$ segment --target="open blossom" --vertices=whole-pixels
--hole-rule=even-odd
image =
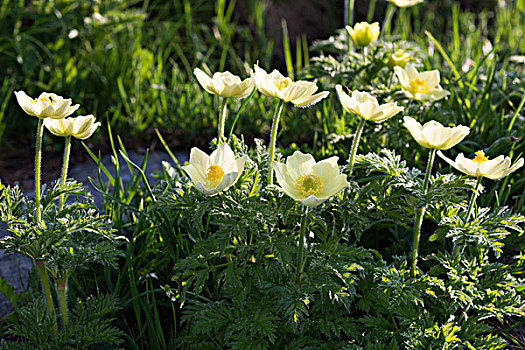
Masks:
[[[231,97],[236,98],[245,98],[252,92],[254,85],[252,77],[246,79],[241,81],[240,77],[232,74],[228,71],[214,73],[212,77],[208,76],[205,72],[198,68],[195,68],[193,72],[201,86],[209,93],[218,95],[225,98]]]
[[[42,92],[37,99],[30,98],[24,91],[16,91],[15,95],[19,104],[26,113],[41,119],[47,118],[60,119],[65,117],[75,112],[79,108],[79,104],[73,105],[71,99],[65,99],[62,97],[53,93]]]
[[[86,116],[81,116],[73,118],[54,119],[48,118],[44,119],[44,126],[53,134],[57,136],[67,137],[72,136],[78,139],[85,139],[91,136],[100,125],[100,122],[95,122],[95,117],[92,115],[88,115]]]
[[[320,204],[339,192],[349,185],[345,174],[340,174],[338,164],[337,166],[338,157],[332,157],[321,161],[317,163],[312,155],[297,151],[291,156],[287,157],[286,163],[273,162],[277,180],[280,186],[282,191],[295,200],[309,207],[314,207]]]
[[[329,92],[325,91],[315,94],[318,89],[316,83],[307,81],[292,81],[289,77],[285,77],[277,70],[275,70],[269,74],[259,66],[255,65],[252,73],[257,89],[263,94],[267,96],[279,98],[285,102],[290,102],[299,107],[307,107],[316,103],[328,96]]]
[[[410,7],[424,2],[424,0],[386,0],[389,2],[393,4],[398,7]]]
[[[423,126],[413,118],[404,116],[404,125],[409,131],[415,140],[422,146],[427,148],[445,150],[451,148],[460,142],[469,134],[470,130],[468,127],[460,125],[455,127],[446,127],[436,121],[432,120],[424,124]]]
[[[404,69],[399,66],[394,66],[394,71],[400,82],[404,95],[411,99],[426,101],[432,101],[441,99],[448,95],[448,91],[443,90],[439,84],[440,82],[440,74],[438,70],[434,70],[422,72],[418,72],[416,68],[408,63]]]
[[[364,47],[376,41],[379,37],[380,31],[379,23],[377,22],[370,24],[366,22],[362,22],[355,24],[353,28],[348,25],[345,27],[349,34],[352,41],[356,47]]]
[[[454,161],[445,156],[442,152],[438,151],[438,155],[453,167],[469,176],[476,177],[485,177],[493,180],[497,180],[502,178],[513,172],[524,165],[524,158],[521,158],[511,166],[512,163],[510,157],[505,157],[501,155],[493,159],[489,159],[482,150],[475,153],[475,158],[472,159],[466,158],[463,154],[459,154]]]
[[[388,103],[380,105],[375,97],[366,92],[362,92],[355,90],[349,95],[343,91],[342,86],[338,84],[336,86],[336,90],[340,101],[343,107],[347,112],[358,115],[364,119],[376,122],[380,122],[385,121],[404,109],[405,108],[397,106],[397,103]]]
[[[214,195],[222,191],[226,190],[237,182],[243,172],[247,156],[245,156],[235,159],[235,155],[231,149],[226,143],[222,143],[216,150],[212,152],[210,156],[195,147],[191,149],[189,164],[181,168],[188,174],[198,190],[204,194],[209,196]]]

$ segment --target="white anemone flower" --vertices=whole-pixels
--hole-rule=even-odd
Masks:
[[[485,177],[494,180],[498,180],[508,175],[523,166],[524,162],[524,158],[521,158],[511,166],[512,163],[510,157],[505,157],[501,155],[493,159],[489,160],[488,156],[486,156],[482,150],[475,153],[475,158],[471,159],[467,158],[461,153],[456,157],[455,162],[447,157],[440,151],[437,152],[439,156],[452,166],[458,170],[469,176],[476,177]]]
[[[205,72],[198,68],[195,68],[193,72],[201,86],[208,92],[226,98],[232,97],[241,99],[247,97],[252,92],[254,85],[252,77],[243,80],[238,76],[234,75],[228,71],[224,72],[215,72],[212,77],[208,76]]]
[[[256,65],[252,71],[252,77],[254,78],[257,89],[263,94],[267,96],[279,98],[285,102],[290,102],[299,107],[307,107],[317,103],[329,95],[329,92],[325,91],[315,94],[318,89],[316,83],[307,81],[292,81],[289,77],[285,77],[277,70],[275,70],[269,74],[263,69]]]
[[[352,41],[356,47],[364,47],[369,45],[377,40],[380,34],[380,28],[378,22],[371,23],[365,22],[355,23],[354,27],[347,25],[345,28],[348,32]]]
[[[88,115],[86,116],[81,116],[73,118],[69,118],[57,119],[48,118],[44,119],[44,126],[53,134],[57,136],[68,137],[69,135],[82,140],[91,136],[100,125],[100,122],[95,122],[95,117],[92,115]]]
[[[42,92],[37,99],[30,98],[24,91],[16,91],[15,95],[19,104],[26,113],[41,119],[47,118],[60,119],[64,118],[75,112],[79,108],[79,104],[73,105],[71,99],[65,99],[62,97],[53,93]]]
[[[397,103],[388,103],[380,105],[375,97],[368,93],[355,90],[349,95],[345,92],[343,90],[342,86],[338,84],[336,87],[337,94],[342,105],[345,110],[350,113],[355,114],[368,121],[382,122],[390,118],[404,109],[404,107],[397,106]]]
[[[450,92],[443,90],[440,84],[440,74],[438,70],[435,70],[420,72],[412,65],[409,62],[404,68],[397,66],[394,67],[394,71],[400,82],[404,95],[411,99],[425,101],[432,101],[439,100],[447,96]]]
[[[445,150],[451,148],[463,140],[468,135],[470,131],[469,127],[460,125],[455,127],[446,127],[436,121],[432,120],[424,124],[423,126],[413,118],[405,116],[404,119],[404,125],[409,131],[417,143],[426,148]]]
[[[410,7],[424,2],[424,0],[386,0],[389,2],[393,4],[398,7],[402,8],[406,7]]]
[[[339,157],[332,157],[321,161],[317,163],[312,155],[297,151],[291,156],[287,157],[286,163],[272,162],[276,173],[277,181],[282,188],[279,189],[295,200],[309,207],[314,207],[322,203],[349,185],[346,175],[340,173],[337,162]]]
[[[205,195],[211,196],[226,190],[237,182],[243,172],[247,156],[243,156],[236,159],[234,154],[230,147],[226,143],[222,143],[216,150],[212,152],[210,156],[195,147],[191,149],[189,164],[182,168],[189,176],[194,183],[196,188]]]

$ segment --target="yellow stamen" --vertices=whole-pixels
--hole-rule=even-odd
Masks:
[[[415,93],[420,93],[424,94],[427,93],[428,89],[428,87],[425,80],[419,77],[414,80],[410,80],[409,83]]]
[[[39,97],[41,98],[36,98],[32,101],[35,102],[42,101],[52,105],[53,103],[54,102],[50,99],[46,97]]]
[[[217,187],[220,183],[225,174],[223,169],[219,166],[215,165],[211,165],[207,170],[206,179],[208,182],[210,187]]]
[[[475,152],[475,158],[471,159],[479,165],[484,162],[487,161],[488,161],[489,157],[484,154],[484,151],[480,150],[480,151]]]
[[[290,78],[286,78],[286,79],[279,81],[275,81],[275,84],[277,88],[281,91],[285,88],[291,85],[292,85],[292,81]]]
[[[308,196],[313,195],[317,197],[322,193],[324,186],[320,177],[312,174],[308,174],[310,175],[300,176],[296,181],[296,187],[300,190],[303,195]]]

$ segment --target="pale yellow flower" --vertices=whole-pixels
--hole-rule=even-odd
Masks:
[[[405,69],[398,66],[394,67],[394,71],[398,78],[402,87],[403,92],[405,96],[411,99],[426,101],[432,101],[441,99],[448,95],[448,91],[443,90],[439,84],[440,82],[440,74],[438,70],[434,70],[422,72],[418,72],[416,68],[411,64],[407,64]]]
[[[408,62],[409,63],[412,58],[412,56],[404,50],[397,50],[391,55],[387,64],[392,70],[396,65],[404,69]]]
[[[424,2],[424,0],[386,0],[389,2],[393,4],[398,7],[410,7]]]
[[[303,154],[298,150],[291,156],[287,157],[286,163],[272,162],[276,173],[277,181],[282,188],[279,189],[295,200],[309,207],[314,207],[322,203],[349,185],[345,174],[340,174],[338,164],[337,166],[338,157],[332,157],[321,161],[317,163],[311,154]]]
[[[181,167],[188,174],[198,190],[204,194],[210,196],[226,190],[237,182],[243,172],[247,156],[243,156],[236,159],[234,154],[230,147],[226,143],[222,143],[216,150],[212,152],[210,156],[203,152],[197,148],[192,148],[188,165]]]
[[[349,34],[353,42],[356,47],[364,47],[376,41],[379,37],[380,31],[379,23],[377,22],[370,24],[366,22],[362,22],[355,24],[353,28],[348,25],[345,27]]]
[[[255,65],[252,71],[252,77],[254,78],[257,89],[263,94],[267,96],[279,98],[285,102],[290,102],[299,107],[308,107],[318,102],[328,96],[329,92],[325,91],[315,94],[318,89],[316,83],[307,81],[292,81],[289,77],[285,77],[277,70],[275,70],[269,74],[259,66]]]
[[[86,116],[81,116],[73,118],[69,118],[57,119],[48,118],[44,119],[44,126],[54,135],[63,137],[72,136],[78,139],[85,139],[91,136],[100,125],[100,122],[95,122],[95,117],[92,115],[88,115]]]
[[[60,119],[65,117],[73,113],[79,108],[78,104],[72,106],[72,102],[71,99],[65,99],[62,97],[53,93],[42,92],[38,98],[34,99],[30,97],[23,91],[16,91],[15,95],[19,104],[26,113],[41,119],[47,118]]]
[[[345,92],[343,90],[340,84],[336,85],[336,90],[340,101],[343,107],[347,112],[358,115],[364,119],[369,121],[380,122],[385,121],[404,109],[404,107],[397,106],[397,103],[388,103],[380,105],[375,97],[366,92],[362,92],[354,90],[350,96]]]
[[[427,148],[445,150],[451,148],[463,140],[468,135],[470,131],[469,127],[460,125],[455,127],[446,127],[436,121],[432,120],[424,124],[423,126],[413,118],[405,116],[404,119],[404,125],[409,131],[415,140],[422,146]]]
[[[505,157],[501,155],[491,160],[485,155],[483,151],[479,151],[475,153],[475,158],[471,159],[464,157],[464,155],[460,153],[454,161],[445,156],[442,152],[438,151],[438,155],[453,167],[469,176],[476,177],[485,177],[493,180],[497,180],[502,178],[522,167],[525,159],[521,158],[511,166],[512,163],[510,157]]]
[[[214,73],[212,77],[208,76],[205,72],[198,68],[195,68],[193,72],[201,86],[209,93],[218,95],[225,98],[231,97],[236,98],[245,98],[252,92],[254,85],[252,77],[246,79],[241,81],[240,77],[232,74],[228,71]]]

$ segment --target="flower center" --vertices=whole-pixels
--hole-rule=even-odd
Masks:
[[[281,91],[285,88],[291,85],[292,85],[292,81],[290,78],[286,78],[286,79],[278,81],[275,81],[275,84],[279,91]]]
[[[324,186],[320,177],[312,174],[308,174],[310,175],[300,176],[296,181],[296,186],[301,192],[303,195],[308,196],[313,195],[317,197],[320,195],[323,190]]]
[[[36,98],[32,101],[35,102],[42,101],[47,103],[51,105],[54,103],[50,98],[44,97],[39,97],[41,98]]]
[[[421,94],[427,93],[428,89],[428,87],[425,80],[419,77],[414,80],[409,81],[409,83],[415,93],[423,93]]]
[[[208,169],[207,172],[206,177],[205,177],[211,187],[215,187],[219,185],[222,180],[222,179],[225,174],[223,169],[219,166],[215,165],[211,165]]]
[[[480,150],[480,151],[475,152],[475,158],[473,158],[473,161],[477,163],[479,165],[484,162],[487,161],[488,161],[489,157],[484,154],[484,151]]]

